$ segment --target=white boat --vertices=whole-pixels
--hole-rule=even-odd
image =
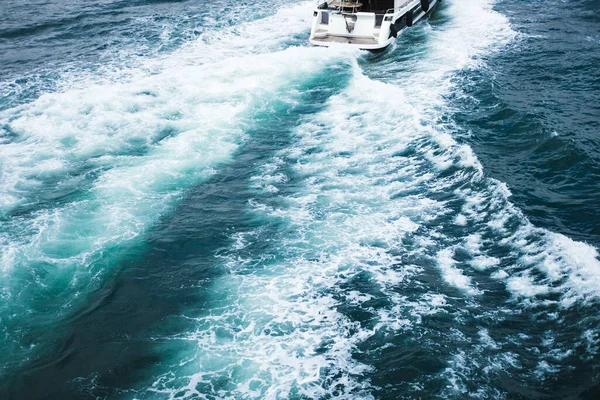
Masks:
[[[318,0],[314,11],[310,39],[310,43],[317,46],[330,46],[336,44],[345,44],[365,50],[377,51],[386,48],[402,30],[413,25],[428,15],[441,0]]]

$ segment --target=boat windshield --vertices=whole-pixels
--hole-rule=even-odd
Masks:
[[[387,10],[395,8],[394,0],[362,0],[359,2],[364,3],[360,10],[364,12],[374,12],[380,14],[385,14]]]

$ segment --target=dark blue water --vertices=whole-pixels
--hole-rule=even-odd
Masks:
[[[595,197],[600,191],[600,79],[600,1],[571,2],[498,0],[444,1],[429,20],[403,33],[392,48],[379,55],[307,46],[312,3],[281,1],[260,3],[226,1],[42,2],[26,6],[10,1],[0,4],[0,344],[1,398],[252,399],[402,398],[595,399],[599,393],[600,210]]]

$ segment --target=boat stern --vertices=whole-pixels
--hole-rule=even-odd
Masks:
[[[318,46],[330,46],[338,44],[344,44],[366,50],[375,50],[383,48],[390,44],[392,38],[390,32],[390,26],[392,22],[392,15],[380,15],[370,12],[345,12],[335,8],[329,8],[325,2],[314,9],[310,38],[310,44]]]

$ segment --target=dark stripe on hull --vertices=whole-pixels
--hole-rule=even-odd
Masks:
[[[413,21],[419,20],[414,23],[418,23],[423,20],[429,17],[440,2],[442,0],[439,0],[432,4],[427,12],[423,12],[422,8],[420,4],[399,18],[398,18],[394,24],[397,32],[399,33],[408,27],[406,24],[406,20],[405,16],[409,12],[413,12]],[[381,48],[383,49],[378,49],[372,52],[384,50],[386,48]]]
[[[432,2],[428,11],[424,12],[420,4],[411,10],[409,11],[413,13],[413,20],[415,21],[424,19],[428,18],[440,2],[442,0],[439,0],[434,3]],[[401,21],[402,28],[398,29],[398,33],[399,32],[406,27],[407,27],[405,23],[405,17],[404,19],[405,14],[396,21]]]

